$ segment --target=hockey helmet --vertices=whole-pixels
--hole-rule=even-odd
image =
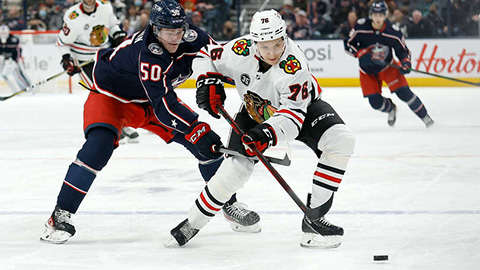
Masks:
[[[383,1],[377,1],[379,2],[374,2],[370,8],[369,15],[370,17],[373,13],[377,13],[384,14],[386,17],[387,15],[388,9],[386,3]]]
[[[2,24],[0,27],[0,39],[2,43],[6,43],[7,40],[10,34],[10,30],[8,26],[6,24]]]
[[[260,11],[255,13],[252,18],[250,26],[250,34],[253,41],[257,42],[274,40],[280,38],[286,38],[286,24],[279,13],[273,9],[266,11]]]
[[[149,23],[154,26],[158,29],[165,28],[173,29],[180,28],[188,29],[187,17],[185,12],[183,8],[176,1],[172,0],[162,0],[164,1],[159,1],[153,4],[151,10],[149,17]]]

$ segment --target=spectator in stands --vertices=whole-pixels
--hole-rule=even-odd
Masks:
[[[349,33],[351,30],[355,25],[358,19],[357,13],[353,10],[348,13],[348,19],[337,28],[336,35],[337,38],[345,39],[349,34]]]
[[[57,5],[55,5],[55,0],[45,0],[45,5],[44,3],[45,9],[47,14],[45,19],[41,19],[46,23],[48,31],[49,30],[60,30],[63,24],[63,10]]]
[[[123,0],[111,0],[111,3],[114,10],[114,13],[119,20],[123,22],[126,17],[127,9],[127,7]],[[129,23],[131,26],[130,22],[129,20]]]
[[[191,23],[195,26],[205,31],[207,30],[203,24],[203,18],[201,12],[197,11],[194,11],[191,15],[190,19],[190,23]]]
[[[296,20],[294,24],[293,24],[288,28],[287,29],[287,33],[290,38],[295,39],[307,40],[312,38],[312,34],[310,24],[306,16],[306,12],[305,11],[300,9],[296,12],[295,17],[296,15]]]
[[[139,29],[137,30],[145,29],[149,24],[149,15],[145,12],[141,12],[139,19]]]
[[[334,25],[339,25],[345,21],[346,19],[347,21],[348,13],[352,8],[352,4],[350,0],[341,0],[338,8],[333,9],[332,12],[332,21]]]
[[[129,20],[131,25],[135,30],[136,31],[140,30],[140,14],[139,16],[140,11],[138,8],[133,5],[128,5],[126,19],[128,19]]]
[[[297,8],[301,10],[304,10],[305,11],[309,9],[308,4],[309,6],[309,0],[293,0],[293,5],[295,9]]]
[[[135,30],[131,25],[129,20],[125,18],[125,19],[122,20],[122,26],[123,32],[124,30],[127,34],[127,36],[131,36],[134,32],[135,34]]]
[[[282,17],[286,23],[287,28],[288,27],[294,23],[295,23],[295,16],[293,4],[292,0],[284,0],[283,3],[283,4],[279,12],[279,13]]]
[[[233,25],[232,21],[228,20],[226,21],[225,22],[223,28],[221,40],[228,41],[232,40],[233,39],[237,36],[237,33]]]
[[[428,20],[431,24],[433,29],[433,35],[436,36],[443,36],[446,34],[444,30],[445,26],[444,20],[442,18],[438,13],[438,5],[434,4],[431,4],[429,12],[427,16],[426,16]]]
[[[409,38],[416,37],[431,37],[433,33],[433,29],[430,22],[425,18],[424,19],[420,10],[414,10],[411,19],[409,19],[409,23],[407,27],[408,36]]]
[[[323,18],[321,17],[328,19],[326,20],[331,20],[330,13],[331,15],[331,5],[329,1],[330,0],[312,0],[311,9],[309,8],[307,14],[308,12],[307,16],[308,18],[312,18],[312,24],[316,24]]]
[[[198,0],[197,4],[196,9],[202,13],[204,20],[207,32],[214,38],[218,38],[221,34],[223,27],[223,17],[222,13],[224,2],[223,0]]]
[[[7,17],[4,19],[4,23],[8,26],[10,30],[20,30],[25,29],[27,28],[27,24],[25,20],[21,17],[20,10],[18,6],[11,6],[9,10],[8,11]]]
[[[369,1],[367,0],[358,0],[353,2],[352,5],[352,10],[356,11],[358,18],[363,18],[368,17],[369,13],[369,10],[370,6],[368,5]]]
[[[404,13],[400,9],[396,8],[398,9],[394,9],[392,13],[392,24],[396,26],[402,33],[404,37],[408,37],[408,33],[407,28],[408,20]]]
[[[333,24],[328,15],[324,14],[324,16],[322,16],[318,17],[312,25],[312,39],[327,38],[332,38],[333,36],[334,28]]]

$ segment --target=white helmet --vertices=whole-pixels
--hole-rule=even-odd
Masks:
[[[286,24],[279,13],[272,9],[268,11],[260,11],[255,13],[252,18],[250,26],[250,34],[253,41],[257,42],[274,40],[280,38],[286,38]]]

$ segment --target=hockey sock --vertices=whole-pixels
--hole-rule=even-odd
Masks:
[[[427,111],[424,105],[420,99],[411,91],[409,87],[403,87],[396,90],[395,93],[401,100],[407,103],[409,107],[419,118],[424,118],[427,113]]]
[[[200,195],[195,201],[195,205],[191,207],[190,212],[189,210],[188,218],[193,227],[197,229],[201,229],[215,216],[217,212],[221,210],[224,203],[220,200],[220,196],[216,196],[211,193],[208,184],[202,191]]]
[[[369,102],[372,108],[376,109],[374,110],[379,110],[383,112],[390,112],[394,107],[394,105],[391,99],[387,98],[385,98],[379,94],[369,95],[368,98]]]
[[[105,128],[94,128],[87,133],[87,140],[77,155],[77,159],[71,164],[68,170],[57,200],[57,205],[62,209],[75,214],[78,208],[93,182],[98,172],[106,165],[112,154],[114,149],[115,133]]]

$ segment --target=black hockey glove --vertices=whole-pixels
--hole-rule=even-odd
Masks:
[[[113,39],[111,45],[112,48],[114,48],[121,44],[127,37],[127,33],[123,31],[118,31],[114,33],[113,33],[112,37]]]
[[[207,72],[206,76],[203,74],[198,77],[196,85],[197,89],[196,94],[196,100],[198,107],[207,110],[209,114],[215,118],[219,119],[218,111],[217,106],[223,106],[224,102],[226,98],[224,87],[223,78],[223,74],[217,73]]]
[[[403,67],[399,69],[400,73],[403,74],[407,74],[411,72],[411,65],[412,67],[410,60],[407,58],[405,58],[405,59],[401,61],[401,66]]]
[[[81,72],[80,68],[75,65],[73,60],[70,54],[64,54],[60,63],[62,66],[64,70],[66,70],[68,75],[72,76],[77,73],[79,73]]]
[[[223,146],[219,136],[215,132],[211,130],[210,126],[206,123],[202,122],[196,122],[192,124],[185,135],[186,140],[190,141],[195,147],[201,156],[210,159],[216,159],[222,156],[222,153],[214,151],[215,146]]]
[[[241,140],[245,145],[245,153],[241,152],[249,156],[255,156],[255,152],[248,147],[250,145],[255,145],[259,151],[263,153],[268,147],[277,145],[277,138],[274,129],[270,125],[266,123],[262,123],[249,130],[246,134],[242,136]]]

